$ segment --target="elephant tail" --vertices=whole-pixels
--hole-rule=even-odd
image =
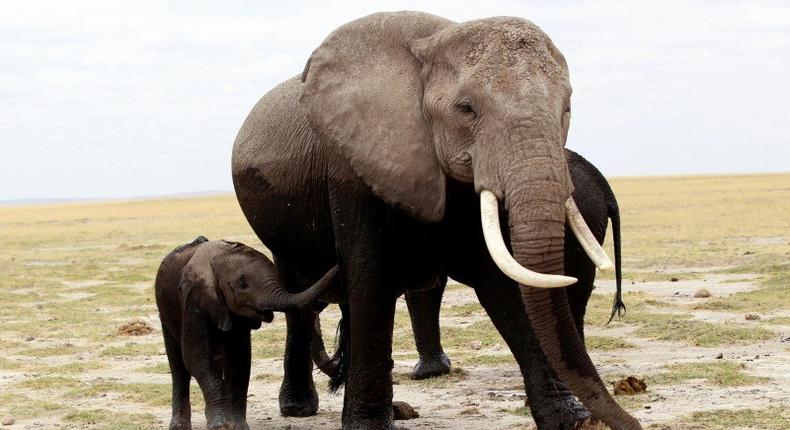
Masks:
[[[618,203],[613,193],[609,187],[609,198],[607,204],[607,210],[608,216],[611,220],[614,246],[615,268],[616,288],[612,311],[608,323],[612,321],[615,316],[622,317],[626,311],[626,307],[622,299],[622,277],[621,254],[621,237],[620,214]]]
[[[348,359],[350,351],[350,330],[348,304],[340,304],[342,315],[336,330],[335,351],[331,360],[336,365],[336,371],[334,375],[330,376],[329,386],[330,392],[334,393],[342,386],[346,384],[348,376]]]
[[[347,305],[340,305],[343,316],[338,323],[335,339],[335,352],[331,358],[327,355],[322,336],[320,322],[320,313],[316,314],[313,335],[314,338],[311,347],[311,353],[314,364],[325,374],[330,378],[329,383],[329,388],[331,393],[335,393],[338,389],[346,383],[348,374],[349,330]]]

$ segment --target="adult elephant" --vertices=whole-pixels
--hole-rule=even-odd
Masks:
[[[615,278],[616,288],[610,320],[617,314],[621,314],[625,309],[622,299],[621,240],[619,207],[615,196],[609,184],[601,172],[591,163],[576,152],[566,149],[565,154],[572,182],[576,185],[572,195],[583,218],[599,244],[603,244],[609,219],[611,219],[615,264]],[[413,370],[412,377],[419,380],[450,373],[451,363],[441,344],[439,320],[440,307],[448,277],[442,275],[435,289],[406,291],[406,298],[419,358]],[[580,335],[584,340],[584,318],[588,302],[594,287],[596,267],[574,235],[566,229],[564,248],[564,265],[566,275],[577,278],[579,282],[566,289],[573,319]],[[326,352],[323,340],[320,336],[320,324],[317,318],[316,325],[318,336],[314,337],[312,346],[313,362],[325,373],[331,377],[335,386],[342,381],[342,355],[337,354],[330,358]]]
[[[233,174],[238,200],[252,228],[273,253],[287,289],[300,290],[338,263],[349,306],[350,358],[343,412],[343,429],[392,429],[391,346],[395,299],[407,289],[432,287],[443,272],[475,288],[482,304],[513,351],[522,369],[533,414],[540,428],[570,428],[581,417],[571,397],[550,395],[556,391],[540,347],[553,367],[589,410],[613,429],[641,429],[638,422],[620,408],[607,391],[577,334],[563,287],[577,280],[563,275],[563,250],[566,208],[576,208],[569,196],[573,190],[563,149],[570,118],[570,88],[567,65],[561,53],[537,26],[520,18],[493,18],[459,24],[426,13],[378,13],[349,23],[334,31],[312,54],[299,80],[291,79],[262,97],[243,125],[234,144]],[[313,409],[315,391],[309,375],[312,317],[305,313],[288,314],[289,340],[280,407]],[[476,253],[484,238],[490,253]],[[587,229],[586,244],[596,243]],[[500,232],[501,219],[510,227]]]

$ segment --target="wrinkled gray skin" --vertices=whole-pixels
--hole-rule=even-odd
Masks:
[[[254,231],[273,252],[288,289],[301,287],[337,262],[347,292],[350,326],[349,366],[343,414],[343,429],[392,429],[391,346],[395,299],[407,289],[434,286],[442,272],[475,288],[481,302],[518,359],[529,393],[530,405],[541,429],[572,428],[578,415],[566,407],[567,398],[552,399],[546,373],[536,371],[543,352],[553,368],[594,415],[616,430],[642,427],[610,397],[577,333],[564,289],[512,288],[486,255],[465,255],[458,250],[480,238],[480,210],[475,194],[487,188],[499,198],[502,222],[515,259],[529,269],[548,274],[563,274],[565,202],[573,190],[563,149],[570,118],[570,86],[566,61],[548,37],[533,23],[519,18],[492,18],[458,24],[426,13],[402,12],[371,15],[344,25],[331,34],[312,54],[299,82],[289,81],[266,95],[250,113],[235,141],[232,170],[238,200]],[[307,413],[317,406],[309,376],[312,317],[302,313],[286,317],[294,346],[286,355],[281,411]],[[289,110],[298,97],[303,115]]]
[[[194,376],[203,392],[206,407],[205,411],[208,429],[229,429],[246,430],[246,403],[250,369],[250,330],[259,328],[262,321],[272,322],[272,311],[297,311],[311,305],[322,291],[328,288],[338,269],[332,269],[313,286],[299,295],[288,293],[281,287],[275,267],[263,254],[242,244],[222,241],[209,241],[201,236],[191,243],[177,248],[165,257],[158,271],[155,283],[155,293],[170,367],[173,386],[171,429],[191,429],[191,410],[189,398],[190,377]]]
[[[613,304],[612,317],[625,311],[621,293],[622,283],[620,223],[619,207],[615,196],[607,180],[595,166],[577,153],[566,149],[566,156],[572,180],[575,185],[573,197],[586,223],[599,243],[603,245],[609,219],[611,219],[614,245],[616,291]],[[447,280],[447,276],[441,276],[436,289],[406,291],[406,299],[419,358],[411,377],[418,380],[451,373],[451,360],[443,350],[439,322],[440,307]],[[577,283],[566,289],[572,313],[578,331],[584,339],[584,318],[587,304],[594,287],[596,268],[570,230],[566,228],[564,265],[566,274],[578,279]],[[340,378],[341,356],[328,357],[318,328],[314,337],[312,354],[314,363],[326,374],[333,378]],[[321,327],[317,316],[316,327]]]

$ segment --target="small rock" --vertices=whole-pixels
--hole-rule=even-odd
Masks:
[[[3,416],[1,421],[0,422],[3,426],[9,426],[14,424],[15,422],[15,420],[13,416],[7,415],[5,416]]]
[[[756,314],[750,313],[748,313],[744,315],[745,320],[752,321],[759,320],[760,318],[760,316]]]
[[[476,350],[480,350],[482,347],[482,342],[478,340],[474,340],[470,345],[471,349]]]
[[[166,350],[165,348],[161,348],[160,350],[159,348],[158,355],[163,356],[167,354]]]
[[[500,343],[496,343],[496,344],[492,346],[492,350],[497,351],[501,351],[502,349],[502,345]]]
[[[706,289],[704,288],[700,288],[695,292],[694,297],[697,298],[707,298],[711,296],[710,292]]]
[[[35,340],[35,337],[31,336],[27,336],[24,340],[27,342],[29,342]]]
[[[639,379],[633,376],[628,377],[615,382],[614,387],[614,395],[633,395],[641,393],[646,391],[647,386],[643,379]]]
[[[752,251],[746,251],[742,254],[745,255],[751,255],[755,253]]]
[[[670,282],[677,282],[680,280],[676,277],[671,277],[670,280]]]
[[[714,358],[718,359],[722,359],[724,358],[723,353],[720,353]]]
[[[401,401],[393,401],[393,420],[409,420],[415,418],[419,418],[419,413],[409,404],[405,402]]]

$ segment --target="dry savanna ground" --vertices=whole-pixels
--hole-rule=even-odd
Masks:
[[[789,429],[790,425],[790,221],[790,174],[618,179],[611,181],[620,201],[623,223],[626,316],[605,326],[612,299],[612,274],[602,274],[588,310],[588,347],[607,383],[632,374],[647,381],[646,393],[616,398],[648,427],[662,429]],[[6,428],[62,428],[127,429],[163,428],[169,419],[170,381],[151,287],[160,259],[174,247],[199,235],[237,240],[261,247],[247,225],[232,195],[211,197],[0,208],[0,292],[2,299],[0,326],[0,415],[15,422]],[[443,341],[455,367],[453,375],[419,383],[407,377],[416,357],[405,306],[399,302],[395,339],[395,397],[415,405],[422,417],[403,424],[410,428],[531,428],[517,367],[469,288],[453,284],[448,290],[442,312]],[[306,419],[285,419],[278,415],[277,400],[284,340],[284,318],[255,332],[249,419],[252,428],[338,429],[342,398],[325,392],[326,379],[316,373],[322,403],[318,416]],[[118,333],[120,326],[140,318],[154,328],[152,333],[135,336]],[[194,421],[199,427],[204,422],[199,392],[193,388]],[[334,309],[325,319],[326,336],[331,336],[338,313]],[[700,288],[708,289],[711,297],[694,297]]]

